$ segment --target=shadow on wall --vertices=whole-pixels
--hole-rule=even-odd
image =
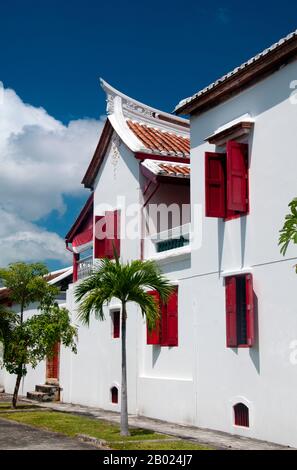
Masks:
[[[161,351],[161,347],[156,345],[152,347],[152,359],[153,367],[155,366],[158,359],[160,355]]]

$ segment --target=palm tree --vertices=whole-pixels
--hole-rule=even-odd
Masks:
[[[152,261],[144,261],[136,260],[122,264],[115,252],[115,260],[105,259],[100,260],[97,266],[89,277],[78,285],[75,290],[75,295],[76,301],[80,302],[78,310],[78,318],[84,324],[89,324],[91,314],[94,314],[95,318],[100,320],[104,320],[103,306],[108,303],[114,298],[119,299],[122,307],[121,316],[121,343],[122,365],[121,404],[121,435],[125,436],[129,436],[128,421],[127,396],[127,375],[126,352],[126,335],[127,303],[134,302],[140,307],[142,315],[146,317],[149,330],[154,328],[159,317],[159,306],[154,299],[155,298],[146,291],[151,290],[156,290],[159,294],[161,302],[166,303],[173,288],[169,281],[161,272],[157,264]]]

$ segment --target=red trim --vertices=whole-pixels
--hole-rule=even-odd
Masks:
[[[139,160],[144,160],[148,159],[160,161],[174,162],[177,163],[185,163],[189,164],[190,162],[190,158],[186,157],[172,157],[163,155],[159,155],[142,153],[135,153],[135,158]]]
[[[71,243],[74,237],[78,234],[81,227],[86,221],[87,217],[93,214],[93,192],[89,197],[79,214],[65,238],[67,243]]]
[[[113,128],[108,118],[106,121],[93,157],[82,181],[82,184],[87,188],[93,189],[93,184],[103,161],[113,132]]]

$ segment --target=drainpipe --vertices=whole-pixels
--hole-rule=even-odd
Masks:
[[[73,283],[75,283],[78,279],[78,264],[80,256],[78,253],[74,253],[73,249],[68,246],[69,242],[70,241],[66,240],[66,249],[72,253],[73,257]]]

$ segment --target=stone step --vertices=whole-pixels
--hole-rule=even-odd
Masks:
[[[56,394],[59,390],[59,386],[55,385],[41,384],[43,385],[36,385],[35,387],[35,391],[40,392],[46,393],[50,395],[52,395]]]
[[[27,392],[27,398],[33,400],[41,402],[49,402],[54,401],[55,397],[54,395],[42,392],[36,391],[32,392]]]

